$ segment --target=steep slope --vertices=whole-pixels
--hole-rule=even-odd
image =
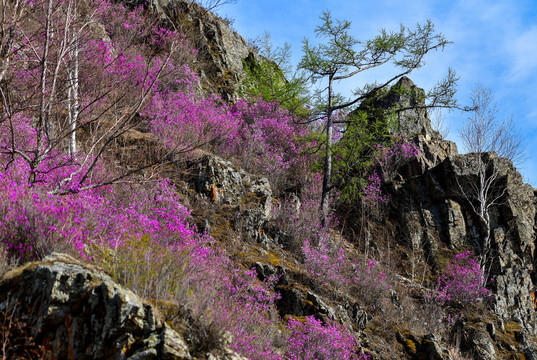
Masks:
[[[304,219],[295,229],[288,225],[308,211],[300,198],[304,190],[297,187],[274,189],[266,177],[244,171],[240,166],[206,150],[168,162],[159,175],[170,179],[175,187],[143,192],[143,186],[121,189],[120,211],[134,214],[125,221],[130,224],[145,218],[144,226],[159,228],[153,233],[136,227],[121,234],[128,245],[123,249],[99,248],[99,238],[115,224],[108,224],[86,249],[95,263],[113,273],[121,264],[129,268],[114,274],[124,282],[127,274],[149,285],[152,278],[163,278],[163,300],[175,291],[191,303],[179,304],[158,300],[155,308],[112,281],[104,272],[60,254],[12,271],[0,280],[0,323],[3,333],[3,344],[17,343],[17,350],[44,351],[51,358],[205,358],[241,358],[227,347],[232,341],[237,348],[250,346],[247,340],[266,335],[268,351],[257,358],[288,359],[294,330],[310,321],[322,331],[341,329],[351,336],[357,342],[349,341],[361,360],[367,354],[376,359],[455,359],[458,351],[477,359],[513,359],[536,358],[534,247],[536,208],[536,191],[526,184],[511,163],[492,154],[458,155],[455,144],[443,140],[432,128],[421,99],[423,91],[405,77],[395,88],[408,88],[371,100],[373,107],[401,109],[410,105],[418,108],[397,112],[397,132],[406,132],[422,150],[421,155],[398,169],[398,174],[382,185],[390,200],[384,208],[354,227],[347,224],[318,229],[316,216]],[[133,6],[143,4],[170,26],[181,27],[198,46],[198,67],[203,91],[220,94],[224,100],[235,100],[244,72],[242,60],[252,55],[244,40],[215,15],[185,1],[152,1],[126,1]],[[480,301],[463,308],[453,305],[447,319],[441,309],[430,306],[435,282],[454,255],[469,250],[488,257],[486,286],[494,291],[491,305]],[[477,177],[477,160],[486,159],[489,173],[497,174],[494,184],[499,199],[491,210],[490,242],[482,241],[487,230],[474,211],[475,204],[467,190]],[[126,157],[121,165],[128,166],[136,160],[140,149],[152,147],[157,141],[150,135],[128,138],[133,160]],[[214,340],[215,344],[194,344],[180,330],[202,320],[202,341]],[[224,331],[210,332],[217,316],[220,323],[238,329],[234,338]],[[84,219],[90,234],[109,218]],[[192,237],[184,239],[180,232],[167,234],[170,223],[187,230]],[[257,312],[266,317],[249,318],[251,305],[269,304]],[[184,217],[179,224],[166,215],[180,209]],[[135,189],[144,195],[144,200],[160,204],[136,204]],[[154,260],[171,260],[171,264],[151,267]],[[194,316],[182,307],[196,308],[201,303]],[[16,300],[27,299],[31,306],[22,306]],[[229,309],[241,315],[226,317]],[[23,231],[17,228],[16,237],[23,238]],[[173,324],[178,333],[169,329],[165,323]],[[218,277],[227,272],[240,276]],[[209,259],[201,266],[194,260]],[[264,155],[255,149],[249,155]],[[158,240],[152,249],[151,236]],[[273,299],[277,314],[271,313]],[[137,272],[145,264],[149,270]],[[105,254],[114,253],[111,261]]]
[[[253,53],[242,36],[237,33],[229,27],[225,20],[200,6],[196,2],[185,0],[162,1],[154,0],[123,0],[121,1],[132,6],[143,6],[155,14],[168,26],[175,28],[186,34],[187,38],[192,41],[198,51],[196,69],[200,78],[201,89],[208,94],[218,94],[226,101],[237,100],[240,85],[246,75],[244,68],[243,59],[249,58],[260,59],[258,55]]]

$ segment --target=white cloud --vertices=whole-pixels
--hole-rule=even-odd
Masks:
[[[507,44],[506,47],[507,54],[510,65],[510,75],[514,78],[511,80],[517,80],[528,76],[537,70],[537,27],[535,26],[524,31],[518,35]]]

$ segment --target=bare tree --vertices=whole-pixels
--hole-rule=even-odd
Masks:
[[[224,5],[229,4],[233,4],[237,2],[237,0],[198,0],[196,1],[192,0],[192,2],[195,2],[202,6],[206,9],[210,11],[212,11]]]
[[[445,109],[439,108],[432,108],[429,112],[430,117],[431,121],[431,126],[434,130],[438,132],[440,139],[446,139],[450,131],[449,126],[446,122],[446,114]]]
[[[497,182],[500,175],[500,168],[494,164],[495,154],[501,158],[507,158],[516,165],[522,162],[525,148],[519,132],[514,126],[512,118],[501,120],[497,118],[498,108],[490,90],[478,84],[474,89],[472,95],[472,101],[474,109],[473,115],[468,120],[459,132],[465,150],[476,155],[477,177],[463,184],[457,179],[460,190],[479,219],[484,232],[482,244],[482,251],[481,266],[486,263],[490,249],[491,224],[490,213],[491,208],[499,204],[507,188],[499,188]]]
[[[20,0],[13,1],[1,0],[0,7],[1,7],[0,12],[0,83],[2,83],[6,76],[10,64],[10,60],[12,53],[12,49],[14,38],[15,28],[18,26],[19,22],[23,16],[23,6]]]
[[[234,4],[239,0],[176,0],[174,1],[170,1],[171,6],[174,7],[184,9],[180,12],[183,12],[187,14],[193,11],[198,12],[198,16],[202,17],[208,12],[215,12],[219,8],[225,5],[230,4]]]
[[[11,166],[15,158],[21,158],[31,169],[28,180],[31,185],[50,171],[41,165],[53,157],[58,163],[56,167],[72,168],[51,192],[61,193],[76,180],[80,190],[117,182],[134,173],[166,162],[179,153],[190,151],[191,147],[170,149],[159,154],[157,158],[135,168],[111,176],[88,185],[97,165],[119,139],[128,132],[138,127],[147,127],[150,120],[139,114],[150,98],[157,83],[163,79],[174,79],[182,74],[179,65],[184,57],[194,56],[187,51],[181,38],[173,37],[159,48],[147,45],[135,37],[131,38],[128,28],[124,30],[119,18],[115,35],[121,41],[106,43],[110,48],[110,58],[105,64],[89,54],[88,44],[99,44],[96,9],[82,7],[78,0],[56,1],[24,2],[17,8],[9,8],[9,1],[5,0],[0,5],[0,34],[7,34],[8,38],[0,40],[0,102],[3,106],[0,121],[0,154],[11,159],[5,167]],[[137,80],[127,81],[116,71],[121,69],[119,52],[126,53],[135,49],[145,54]],[[148,16],[141,28],[149,38],[152,33],[152,26],[159,20]],[[19,129],[27,121],[33,130],[28,134],[22,133]],[[77,138],[77,133],[83,133],[83,138]],[[63,157],[64,149],[69,156]]]

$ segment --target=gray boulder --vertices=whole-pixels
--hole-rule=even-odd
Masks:
[[[26,342],[18,348],[14,346],[8,352],[13,359],[28,347],[39,348],[43,359],[97,359],[192,360],[188,345],[184,338],[166,325],[152,306],[142,301],[137,295],[114,282],[108,275],[97,269],[85,265],[66,255],[54,253],[42,261],[29,263],[4,275],[0,282],[0,313],[8,316],[11,323],[16,324],[17,332],[7,333],[13,337],[6,341],[15,345],[22,335]],[[231,356],[216,357],[218,359],[241,359],[237,354],[227,351]]]
[[[273,200],[271,187],[267,178],[250,174],[241,169],[234,167],[232,163],[214,155],[205,155],[189,164],[190,182],[194,187],[197,193],[217,204],[231,205],[239,209],[237,218],[235,222],[238,229],[244,230],[249,237],[261,242],[267,241],[264,227],[271,218]]]

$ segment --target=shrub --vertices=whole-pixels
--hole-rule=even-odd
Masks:
[[[226,141],[233,141],[237,136],[240,124],[239,120],[226,105],[218,104],[219,99],[215,97],[204,98],[190,93],[170,92],[158,92],[153,98],[150,105],[143,115],[151,118],[150,124],[152,129],[152,133],[156,134],[164,144],[168,151],[184,153],[200,147],[206,147]]]
[[[393,178],[397,172],[397,169],[410,160],[417,157],[422,151],[405,135],[394,134],[391,138],[392,142],[384,145],[381,144],[377,145],[375,157],[377,164],[381,171],[381,176],[385,181]]]
[[[0,242],[0,278],[8,271],[12,268],[16,266],[17,262],[17,259],[10,257],[8,251],[7,247],[4,243]]]
[[[287,349],[287,354],[290,360],[330,360],[334,359],[351,360],[351,359],[362,360],[369,359],[369,355],[359,354],[356,353],[358,345],[352,333],[339,324],[331,323],[324,325],[312,316],[308,316],[303,323],[291,317],[286,328],[290,333]]]
[[[310,133],[306,126],[298,123],[292,114],[288,111],[283,109],[274,101],[270,102],[259,98],[241,100],[233,106],[232,111],[239,120],[240,126],[236,137],[219,148],[219,151],[229,157],[235,158],[243,169],[250,172],[267,176],[274,190],[276,191],[294,181],[302,178],[302,174],[298,174],[308,163],[304,150],[306,149],[305,137]]]
[[[297,187],[299,188],[300,199],[296,195],[288,199],[284,197],[279,204],[273,208],[273,212],[272,216],[279,229],[284,231],[288,235],[290,243],[286,244],[289,250],[295,251],[301,254],[304,242],[307,241],[317,244],[320,238],[329,236],[329,229],[337,224],[337,219],[330,215],[326,224],[322,226],[319,215],[319,199],[321,194],[322,180],[322,175],[314,173],[304,177],[298,182]]]
[[[335,289],[348,290],[371,309],[376,309],[383,298],[383,294],[391,288],[386,275],[382,271],[378,262],[370,259],[360,260],[350,258],[343,248],[343,242],[333,229],[338,223],[338,219],[334,216],[329,216],[327,223],[323,226],[320,221],[318,200],[321,190],[322,178],[318,173],[303,180],[302,195],[302,200],[299,204],[285,200],[274,209],[273,217],[278,228],[284,231],[289,238],[287,245],[290,251],[294,251],[303,259],[306,270],[317,283],[323,285],[332,285]]]
[[[486,281],[486,277],[477,260],[471,251],[466,251],[455,256],[447,267],[437,281],[437,290],[434,296],[435,301],[445,305],[451,305],[466,306],[480,300],[490,300],[492,296],[492,292],[485,287]]]

